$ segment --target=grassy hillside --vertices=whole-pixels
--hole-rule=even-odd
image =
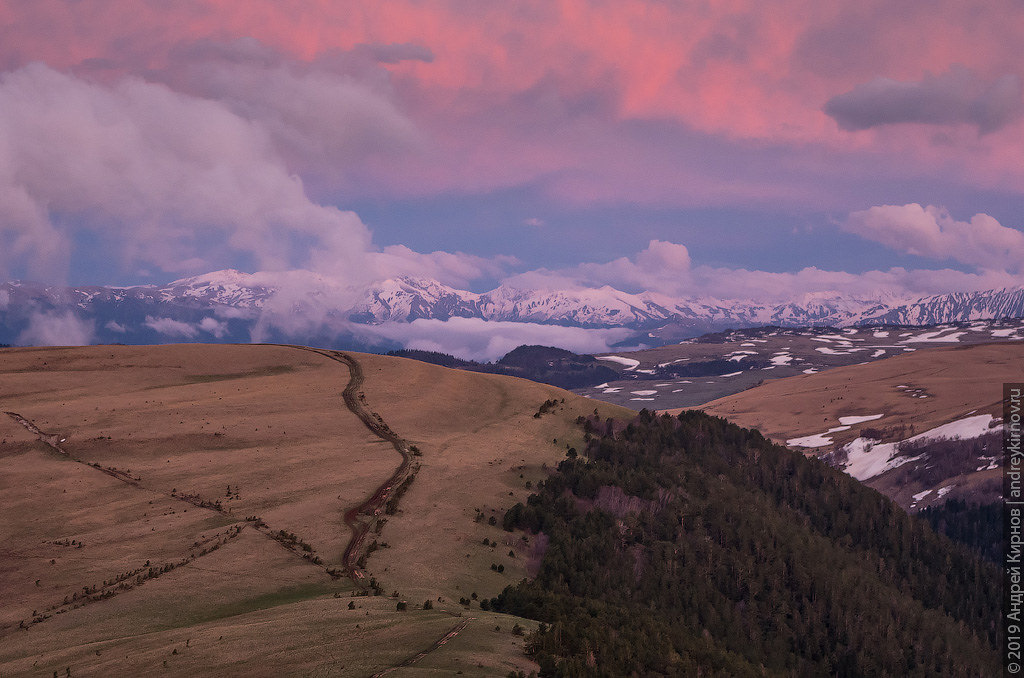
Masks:
[[[1001,402],[1001,382],[1024,376],[1024,343],[932,348],[865,364],[834,368],[830,371],[769,382],[756,388],[711,402],[701,408],[706,412],[728,418],[743,426],[754,427],[779,443],[788,438],[821,432],[821,424],[837,420],[839,416],[869,413],[884,413],[886,418],[863,425],[875,427],[914,422],[918,431],[942,424],[973,410],[994,412]],[[852,439],[862,426],[835,435],[837,442]],[[929,398],[914,397],[899,385],[915,387]]]
[[[401,456],[347,408],[341,396],[351,376],[345,364],[292,346],[183,346],[0,350],[0,422],[0,597],[0,675],[136,675],[367,675],[399,666],[453,634],[405,671],[486,675],[531,668],[507,619],[458,602],[495,593],[526,571],[501,544],[505,533],[488,521],[528,494],[527,483],[544,477],[543,467],[564,457],[566,443],[580,445],[573,419],[598,407],[603,417],[629,413],[552,388],[512,378],[464,373],[397,358],[354,355],[364,373],[361,402],[415,451],[416,476],[389,512],[355,517],[371,527],[357,581],[342,562],[351,532],[345,513],[368,499],[401,463]],[[383,596],[364,596],[371,578]],[[534,417],[546,399],[558,403]],[[504,557],[502,574],[489,567]]]
[[[592,388],[574,389],[577,393],[633,407],[663,410],[698,407],[771,381],[827,371],[838,367],[857,365],[930,350],[938,346],[965,346],[986,343],[1016,344],[1020,341],[1014,331],[1018,321],[978,321],[926,327],[908,327],[786,328],[769,326],[712,333],[680,343],[602,357],[604,363],[619,371],[619,376]]]
[[[839,424],[839,417],[882,414],[880,419],[860,423],[830,435],[833,444],[812,450],[819,454],[840,447],[870,429],[885,442],[899,440],[972,414],[1001,417],[1002,382],[1024,379],[1024,344],[1002,343],[923,350],[866,364],[840,367],[821,373],[768,382],[756,388],[714,401],[700,408],[743,426],[757,428],[775,442],[821,433]],[[955,485],[944,497],[983,502],[995,500],[1001,493],[1001,470],[971,458],[961,468],[951,469],[941,478],[915,478],[911,463],[888,472],[867,482],[909,509],[914,504],[920,509],[937,498],[937,487]],[[913,497],[927,488],[933,492],[918,504]]]

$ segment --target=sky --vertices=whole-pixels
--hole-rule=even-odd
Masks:
[[[499,3],[459,0],[340,1],[336,0],[0,0],[0,280],[28,279],[57,284],[154,284],[231,267],[247,272],[312,270],[354,290],[396,274],[425,277],[477,292],[502,284],[531,288],[611,286],[624,291],[777,301],[817,293],[907,297],[1024,283],[1024,102],[1022,98],[1024,16],[1018,0],[866,0],[810,1],[543,0]]]

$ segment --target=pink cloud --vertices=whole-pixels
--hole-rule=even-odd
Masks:
[[[935,145],[927,130],[903,134],[895,149],[883,130],[850,135],[820,110],[827,101],[879,77],[911,83],[960,63],[986,82],[1023,76],[1015,47],[1024,31],[1024,18],[1011,0],[976,3],[809,2],[655,3],[633,0],[611,3],[588,0],[505,4],[456,2],[318,3],[278,0],[130,3],[119,0],[40,1],[7,5],[0,19],[0,62],[12,66],[39,59],[56,67],[86,70],[96,79],[117,72],[158,73],[179,88],[222,100],[235,112],[258,120],[298,165],[329,174],[332,149],[358,156],[365,172],[345,174],[345,191],[422,194],[453,190],[486,190],[554,177],[560,195],[585,200],[623,185],[642,201],[698,204],[741,196],[765,201],[813,199],[807,187],[781,185],[766,172],[723,190],[720,176],[700,184],[703,156],[678,157],[669,162],[645,146],[607,154],[601,150],[625,122],[667,121],[691,132],[737,142],[819,148],[822,153],[881,153],[923,173],[938,169],[974,186],[1013,185],[1024,179],[1024,173],[1014,161],[1024,150],[1019,123],[1007,125],[979,149],[974,140],[954,136],[951,143]],[[240,38],[254,41],[296,63],[266,62],[259,68],[210,51],[188,52],[198,42],[232,44]],[[357,75],[333,76],[324,59],[341,53],[373,63]],[[345,120],[379,122],[378,137],[346,134]],[[359,147],[369,137],[406,156],[399,160]],[[341,126],[332,130],[326,110],[342,101]],[[544,116],[542,127],[515,124],[525,113]],[[325,147],[317,148],[303,129],[323,130]],[[830,163],[806,160],[809,175]],[[693,187],[675,196],[670,188],[689,182]],[[648,165],[659,168],[653,180],[642,169]]]

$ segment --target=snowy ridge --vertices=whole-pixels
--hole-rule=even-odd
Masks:
[[[631,293],[613,288],[525,289],[506,284],[482,293],[460,290],[437,281],[403,276],[386,279],[364,288],[351,288],[329,277],[306,271],[248,273],[227,269],[177,280],[166,285],[65,287],[16,282],[0,284],[0,341],[14,341],[34,313],[74,311],[94,320],[97,328],[143,322],[148,316],[197,323],[210,314],[223,318],[252,319],[268,312],[368,325],[460,318],[533,323],[598,329],[627,328],[664,344],[716,331],[776,325],[786,327],[847,327],[872,324],[925,325],[1024,316],[1024,287],[931,296],[911,301],[883,291],[875,298],[852,298],[835,291],[805,294],[779,304],[711,298],[675,298],[651,292]],[[235,340],[245,337],[244,327],[232,325]],[[96,337],[108,341],[120,341],[124,335]],[[952,335],[935,340],[952,341]]]
[[[911,301],[884,292],[874,299],[851,298],[837,293],[806,294],[797,299],[779,304],[767,304],[745,300],[726,300],[710,298],[675,299],[650,292],[634,294],[608,287],[572,290],[526,290],[504,285],[482,295],[455,289],[434,282],[402,278],[381,283],[370,290],[365,301],[356,308],[360,322],[378,322],[425,317],[444,319],[456,316],[593,327],[655,328],[674,323],[700,330],[776,325],[785,326],[924,325],[974,320],[1024,317],[1024,287],[933,296]]]
[[[431,280],[423,281],[403,276],[383,281],[368,290],[363,300],[352,309],[352,318],[358,322],[375,323],[391,321],[409,322],[419,319],[434,319],[447,320],[453,317],[480,317],[480,295],[455,289]]]
[[[459,317],[592,327],[625,327],[643,329],[674,323],[738,327],[769,325],[794,326],[845,326],[867,324],[921,325],[1003,317],[1024,317],[1024,287],[926,297],[910,303],[891,296],[880,299],[854,299],[835,293],[806,294],[792,301],[773,305],[748,301],[707,298],[674,299],[657,293],[628,293],[608,286],[570,290],[527,290],[505,285],[481,294],[454,288],[435,281],[402,276],[374,283],[356,304],[336,310],[349,312],[354,320],[361,323],[408,322],[418,319],[447,319]],[[318,290],[325,295],[335,286],[330,279],[306,271],[249,274],[230,269],[178,280],[161,287],[145,286],[121,288],[49,288],[52,294],[70,293],[86,303],[85,297],[111,295],[118,297],[156,297],[166,300],[184,300],[235,307],[258,308],[284,285]]]
[[[435,282],[401,278],[380,283],[369,290],[365,300],[353,310],[360,322],[382,322],[426,317],[442,319],[458,316],[496,320],[568,325],[584,327],[627,327],[635,329],[655,328],[671,323],[702,328],[749,327],[773,324],[792,326],[851,324],[882,308],[877,300],[848,299],[837,294],[823,295],[805,295],[801,300],[778,305],[768,305],[751,301],[704,298],[677,299],[650,292],[632,294],[610,287],[568,290],[526,290],[504,285],[486,293],[478,294],[454,289]]]
[[[968,293],[953,293],[922,298],[912,303],[900,305],[869,316],[869,321],[875,324],[916,325],[924,325],[975,320],[1024,317],[1024,287],[1016,287]]]

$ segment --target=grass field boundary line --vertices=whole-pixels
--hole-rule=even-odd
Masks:
[[[77,458],[59,444],[67,439],[59,435],[44,432],[32,422],[18,413],[5,411],[5,413],[37,436],[40,441],[70,460],[101,472],[138,489],[178,501],[228,517],[236,518],[235,514],[229,509],[222,506],[220,501],[207,500],[194,493],[165,492],[142,486],[141,479],[123,471],[106,467]],[[278,544],[292,554],[322,569],[333,579],[339,579],[341,575],[338,570],[325,564],[314,551],[306,551],[300,548],[304,541],[293,534],[294,540],[282,539],[280,535],[286,531],[275,530],[256,516],[244,518],[258,533]]]
[[[203,499],[197,494],[171,492],[167,493],[141,485],[141,478],[135,477],[124,471],[109,468],[77,458],[60,444],[66,441],[65,437],[43,431],[29,419],[15,412],[5,410],[4,413],[35,435],[38,439],[56,452],[69,460],[108,475],[135,489],[171,499],[227,517],[236,518],[239,524],[252,526],[255,531],[270,540],[275,542],[291,554],[321,569],[332,579],[338,579],[342,576],[337,569],[327,566],[313,551],[305,552],[300,547],[304,540],[296,539],[291,542],[278,536],[283,530],[274,530],[261,520],[239,519],[228,509],[215,502]],[[54,615],[48,614],[37,621],[38,615],[21,628],[43,621]],[[67,607],[61,603],[52,609],[62,608],[59,614],[80,605]],[[190,563],[195,557],[186,556],[184,560],[176,565]],[[113,595],[103,596],[101,591],[100,597],[93,600],[105,599]],[[5,626],[0,631],[19,627]],[[237,536],[238,531],[230,536]]]
[[[76,457],[59,444],[67,439],[57,434],[52,434],[44,432],[28,419],[17,413],[9,411],[3,412],[19,423],[28,430],[37,436],[38,440],[42,442],[58,453],[72,461],[94,469],[134,487],[140,487],[141,478],[132,475],[127,471],[102,466],[97,463],[90,463]]]
[[[470,622],[476,619],[475,617],[468,617],[454,626],[443,636],[437,640],[428,648],[419,652],[396,665],[383,670],[377,673],[373,674],[372,678],[379,678],[393,671],[411,666],[425,657],[432,652],[438,649],[453,639],[467,627]]]
[[[27,630],[31,626],[41,623],[57,615],[65,613],[91,603],[109,599],[121,593],[129,591],[178,568],[192,563],[197,559],[216,551],[222,546],[237,538],[246,526],[241,521],[229,526],[224,530],[193,545],[186,555],[176,560],[166,561],[159,565],[152,564],[148,559],[145,564],[130,571],[119,573],[110,579],[104,580],[102,585],[85,586],[81,595],[76,591],[66,596],[62,602],[53,604],[34,615],[27,623],[23,619],[17,628],[10,624],[7,629]]]

